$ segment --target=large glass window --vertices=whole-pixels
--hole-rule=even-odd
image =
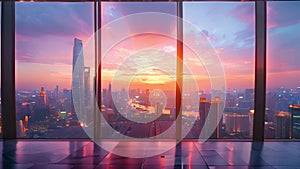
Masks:
[[[85,122],[79,121],[73,105],[77,104],[77,100],[72,100],[72,85],[81,89],[85,88],[89,90],[88,86],[92,83],[88,82],[93,77],[89,71],[90,67],[95,65],[89,65],[89,61],[84,59],[82,52],[83,47],[88,38],[93,34],[93,2],[70,2],[66,3],[60,2],[16,2],[16,113],[17,137],[22,138],[85,138],[87,137],[82,128],[88,126]],[[81,62],[83,67],[81,71],[74,73],[74,67],[76,62]],[[90,91],[86,91],[84,96],[89,97]],[[73,81],[77,78],[77,83]]]
[[[267,84],[265,120],[265,138],[276,138],[281,139],[296,138],[300,138],[300,81],[299,77],[300,73],[300,58],[299,54],[300,50],[300,35],[297,33],[300,29],[300,2],[268,2],[267,9]]]
[[[176,16],[176,3],[170,2],[120,2],[116,3],[110,2],[102,2],[102,25],[103,29],[101,43],[102,43],[101,76],[101,112],[103,115],[102,125],[101,129],[103,138],[122,138],[125,136],[136,138],[147,138],[161,134],[171,127],[176,117],[175,107],[176,95],[175,89],[176,83],[176,19],[166,19],[165,22],[157,22],[162,18],[156,18],[157,14],[161,16],[170,15]],[[166,137],[170,138],[175,138],[175,131]],[[175,38],[171,36],[175,34]],[[106,51],[107,47],[110,50]]]
[[[194,41],[200,45],[205,46],[199,37],[199,33],[207,39],[205,43],[210,44],[211,48],[202,49],[203,55],[195,56],[188,48],[184,48],[184,64],[187,64],[194,75],[198,87],[198,91],[191,91],[197,95],[191,94],[185,95],[198,104],[191,104],[199,106],[199,116],[193,128],[187,137],[190,138],[198,138],[204,124],[214,120],[208,118],[208,113],[211,108],[217,117],[220,112],[221,118],[217,128],[210,138],[252,138],[254,99],[254,65],[255,19],[254,2],[192,2],[184,2],[183,9],[183,16],[184,20],[193,24],[201,31],[199,32],[191,32],[188,27],[184,24],[184,42]],[[221,61],[226,79],[226,89],[218,89],[222,92],[226,91],[226,100],[220,99],[218,94],[212,96],[212,88],[211,80],[215,77],[208,73],[205,61],[196,57],[201,57],[205,58],[209,55],[213,56],[209,50],[213,50],[217,54]],[[225,103],[224,111],[222,113],[216,108]],[[186,80],[183,85],[189,85]]]
[[[92,90],[94,86],[94,58],[87,58],[84,53],[85,46],[94,31],[94,2],[16,2],[16,120],[18,138],[88,138],[83,129],[93,121]],[[101,37],[101,49],[105,49],[115,38],[123,33],[129,33],[130,36],[124,37],[101,54],[100,82],[101,86],[98,90],[100,97],[100,110],[105,120],[101,120],[101,133],[106,138],[113,138],[120,133],[127,136],[142,138],[158,135],[171,128],[176,118],[176,100],[179,94],[176,98],[176,82],[180,68],[178,60],[178,26],[175,19],[160,23],[150,19],[143,19],[145,15],[165,14],[177,17],[177,2],[101,2],[101,27],[110,26],[136,14],[137,22],[128,22],[115,30],[112,26],[109,33]],[[192,42],[201,46],[204,42],[209,49],[203,48],[202,52],[207,56],[207,51],[215,53],[220,59],[226,79],[226,87],[216,91],[212,89],[212,76],[207,69],[206,64],[190,47],[183,43],[183,79],[181,105],[182,119],[197,119],[185,138],[198,138],[206,121],[219,124],[209,138],[252,138],[254,107],[254,63],[255,17],[254,2],[183,2],[183,20],[197,27],[200,32],[193,31],[183,24],[183,42]],[[300,89],[298,49],[300,49],[298,39],[300,2],[267,2],[267,79],[265,131],[265,138],[300,138]],[[216,109],[216,114],[221,114],[220,123],[207,117],[210,109]],[[90,116],[82,118],[76,111],[79,105],[80,111],[92,112]],[[218,98],[218,93],[226,92],[226,99]],[[217,111],[221,104],[225,106],[222,112]],[[80,95],[80,99],[72,98],[72,94]],[[111,133],[105,126],[112,128],[115,133]],[[167,137],[175,138],[175,132]],[[0,135],[2,133],[0,120]]]
[[[254,3],[203,3],[185,2],[183,6],[184,15],[183,20],[190,23],[199,28],[201,34],[210,48],[202,49],[202,52],[208,52],[212,49],[220,58],[227,81],[227,88],[216,91],[212,91],[211,87],[210,78],[204,65],[192,49],[184,43],[183,58],[183,82],[181,103],[182,119],[196,119],[194,126],[188,133],[186,138],[198,138],[206,120],[214,123],[214,119],[206,119],[209,109],[216,109],[216,113],[221,104],[225,105],[224,112],[220,112],[222,117],[220,123],[209,138],[252,138],[254,98]],[[165,36],[144,33],[121,40],[106,53],[102,53],[101,86],[101,109],[105,119],[118,133],[102,133],[109,137],[120,133],[134,137],[148,137],[162,133],[170,127],[176,118],[176,80],[176,70],[178,70],[178,61],[176,65],[177,50],[176,41]],[[102,18],[104,26],[111,21],[120,22],[123,16],[145,12],[162,12],[176,16],[176,3],[103,3],[103,14]],[[126,28],[133,32],[142,28],[147,32],[152,32],[159,28],[162,35],[167,31],[172,31],[177,34],[176,23],[170,23],[169,27],[165,28],[160,25],[152,25],[152,27],[143,27],[144,20],[138,25],[128,24]],[[192,32],[184,23],[183,32],[183,42],[192,41],[201,45],[203,41],[196,32]],[[167,100],[166,104],[159,102],[160,105],[150,103],[152,94],[160,95],[162,91]],[[145,50],[151,48],[162,50],[174,56],[158,55]],[[154,68],[165,62],[164,68],[169,67],[174,72],[168,74],[160,69]],[[226,91],[227,99],[222,100],[216,95],[212,96],[212,92],[216,93]],[[108,39],[102,39],[102,44],[110,43]],[[130,82],[127,89],[125,80]],[[134,119],[141,123],[133,123]],[[152,123],[143,123],[147,121]]]

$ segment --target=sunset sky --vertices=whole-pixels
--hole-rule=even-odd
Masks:
[[[45,2],[37,3],[19,3],[16,6],[16,81],[17,89],[39,89],[42,85],[48,90],[54,89],[57,84],[61,88],[71,88],[72,70],[72,60],[73,42],[75,37],[82,39],[84,44],[93,33],[93,3],[49,3]],[[219,55],[225,71],[228,88],[254,88],[254,25],[254,2],[198,2],[184,2],[184,19],[198,27],[209,40]],[[269,73],[268,82],[268,87],[293,87],[300,86],[300,61],[300,45],[299,41],[300,19],[300,2],[268,2],[268,69]],[[103,67],[104,85],[107,84],[121,60],[114,61],[114,57],[133,55],[145,46],[150,46],[163,51],[167,54],[176,54],[176,40],[165,37],[145,34],[145,35],[131,37],[115,46],[107,56],[111,56]],[[176,3],[119,3],[108,2],[103,4],[103,25],[123,16],[141,12],[161,12],[176,15]],[[200,88],[208,89],[209,85],[207,73],[199,61],[195,61],[195,56],[190,55],[186,48],[184,62],[191,62],[189,68],[195,75]],[[137,81],[150,83],[155,81],[166,84],[172,80],[164,75],[156,70],[145,70],[142,75],[136,76]],[[175,32],[177,28],[170,23],[171,27],[161,28],[163,32]],[[135,71],[133,65],[122,68],[123,72]],[[169,59],[167,64],[171,67],[175,64],[175,60]],[[133,30],[144,25],[127,25]],[[191,34],[186,29],[184,34],[188,39]],[[149,78],[154,74],[161,79]]]

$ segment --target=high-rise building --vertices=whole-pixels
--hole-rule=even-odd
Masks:
[[[149,95],[150,95],[150,91],[151,90],[147,89],[146,90],[145,96],[144,103],[146,106],[150,106]]]
[[[266,95],[266,101],[268,108],[272,110],[273,111],[279,110],[278,109],[278,98],[276,93],[274,92],[268,92]]]
[[[77,116],[81,117],[82,114],[79,113],[83,113],[84,102],[83,98],[84,94],[84,64],[83,47],[82,40],[75,38],[74,40],[73,55],[72,84],[72,100],[74,108],[74,110],[77,114]]]
[[[101,104],[105,106],[106,106],[107,90],[105,87],[102,92],[100,93],[102,93]]]
[[[227,93],[226,96],[225,107],[229,108],[230,107],[236,107],[237,101],[236,102],[236,97],[232,94],[231,93]]]
[[[153,113],[157,114],[155,115],[159,115],[163,114],[164,109],[166,104],[166,97],[164,93],[162,91],[158,90],[153,90],[150,95],[149,98],[150,102],[154,109],[153,108]]]
[[[275,115],[274,123],[275,121],[275,138],[290,138],[291,130],[291,122],[290,113],[288,112],[284,112],[282,111]]]
[[[300,138],[300,105],[290,105],[289,107],[289,111],[291,115],[292,119],[292,138]]]
[[[220,111],[221,106],[222,102],[221,98],[217,97],[216,98],[212,98],[211,103],[210,110],[211,108],[211,113],[213,113],[213,115],[211,119],[208,120],[211,121],[211,124],[216,127],[216,128],[212,135],[211,134],[211,138],[220,138],[222,134],[221,131],[222,131],[223,121],[223,112]],[[218,121],[220,115],[221,117],[220,121],[219,119]]]
[[[90,102],[91,93],[90,92],[90,67],[84,67],[84,100],[85,106],[88,106]]]
[[[46,90],[45,92],[44,87],[41,87],[41,90],[38,95],[39,100],[38,101],[39,106],[45,106],[47,102]]]
[[[297,93],[295,97],[296,98],[296,102],[299,106],[300,104],[300,87],[297,87],[296,90]]]
[[[254,117],[254,113],[255,113],[254,109],[250,109],[252,110],[249,110],[249,136],[252,137],[253,135],[253,129]]]
[[[57,84],[54,90],[54,98],[56,98],[57,100],[59,93],[59,88]]]
[[[254,89],[246,89],[245,92],[245,98],[244,96],[245,100],[249,101],[253,101],[254,99]]]
[[[206,98],[200,98],[199,111],[200,119],[200,123],[199,123],[201,130],[201,132],[204,132],[204,135],[208,137],[209,132],[208,130],[210,127],[214,127],[215,129],[213,133],[211,134],[210,138],[220,138],[223,118],[221,116],[221,120],[220,121],[218,120],[221,112],[220,111],[221,98],[212,98],[212,101],[207,103]],[[207,123],[207,130],[203,130],[205,123]],[[211,113],[209,116],[209,112],[211,111]]]
[[[83,72],[84,65],[83,50],[83,45],[82,40],[78,39],[79,38],[74,38],[73,55],[73,67],[72,71],[74,72],[76,64],[77,66],[78,64],[78,68],[82,70],[80,71]]]
[[[106,95],[104,99],[105,99],[105,106],[109,108],[113,108],[113,104],[112,91],[112,87],[110,82],[109,84],[107,92],[106,90]]]
[[[207,103],[206,98],[200,98],[199,109],[200,124],[200,128],[203,128],[204,125],[210,108],[210,102],[208,102]]]
[[[231,135],[241,135],[244,137],[249,135],[249,116],[248,114],[244,114],[233,112],[226,112],[225,114],[224,112],[225,120],[226,132]]]

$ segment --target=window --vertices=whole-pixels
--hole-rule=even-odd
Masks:
[[[300,4],[299,2],[268,2],[267,11],[268,11],[267,28],[267,84],[265,120],[265,138],[287,139],[292,138],[300,138],[299,111],[300,113],[300,81],[299,77],[300,73],[300,66],[299,51],[300,47],[299,42],[300,35],[297,33],[300,29],[300,22],[299,18]]]
[[[167,20],[160,22],[156,15],[176,15],[176,3],[170,2],[102,2],[102,37],[101,42],[102,46],[101,73],[101,111],[103,117],[101,128],[102,134],[102,138],[121,138],[125,137],[142,138],[146,138],[156,136],[162,134],[172,126],[176,117],[175,107],[176,101],[176,93],[175,89],[176,83],[176,39],[170,35],[176,35],[176,18]],[[175,132],[171,132],[166,138],[175,138]],[[122,29],[117,25],[122,25]],[[116,43],[112,42],[116,39]],[[113,45],[106,47],[109,44]]]
[[[215,55],[219,57],[223,68],[226,80],[226,100],[221,100],[218,94],[212,98],[212,90],[210,81],[214,76],[209,76],[206,67],[207,63],[205,63],[186,48],[184,48],[184,62],[190,69],[193,73],[199,90],[196,97],[188,96],[192,100],[197,101],[193,105],[199,106],[199,118],[187,138],[198,138],[201,131],[205,123],[213,120],[206,117],[210,109],[214,109],[225,101],[224,112],[214,112],[221,115],[221,119],[217,128],[210,138],[252,138],[253,121],[254,99],[254,59],[255,19],[254,2],[248,2],[184,2],[183,9],[183,19],[193,24],[201,31],[199,32],[192,32],[184,24],[184,41],[201,41],[198,35],[201,33],[207,40],[214,52],[209,53],[209,58]],[[201,49],[205,53],[211,49]],[[183,85],[190,84],[186,80]],[[199,57],[208,57],[200,55]]]
[[[78,120],[78,116],[75,112],[73,104],[78,104],[76,100],[72,100],[72,84],[82,89],[86,87],[85,97],[88,98],[90,93],[88,86],[92,85],[89,80],[94,78],[89,71],[91,66],[88,59],[84,61],[82,51],[83,46],[89,37],[93,32],[93,2],[36,2],[32,3],[26,2],[16,2],[16,97],[17,137],[22,138],[87,138],[87,136],[81,127],[85,127],[86,123]],[[73,73],[72,74],[75,64],[81,61],[82,67],[81,75]],[[80,75],[80,83],[73,82],[74,79],[79,78]],[[89,109],[89,105],[85,105],[85,108]]]

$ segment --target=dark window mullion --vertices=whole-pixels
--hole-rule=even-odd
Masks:
[[[178,1],[177,4],[177,50],[177,55],[176,74],[176,120],[176,140],[181,140],[182,136],[182,115],[181,108],[182,96],[182,92],[183,76],[182,78],[183,72],[183,21],[182,23],[183,15],[183,9],[182,1]]]
[[[16,139],[16,111],[15,88],[15,2],[13,1],[2,1],[1,29],[1,82],[2,118],[2,123],[3,139]]]
[[[256,1],[255,4],[255,24],[256,28],[255,39],[255,109],[253,127],[253,140],[256,141],[263,141],[264,139],[264,133],[265,111],[265,106],[266,84],[266,1]]]
[[[101,42],[101,33],[100,29],[102,25],[101,24],[102,13],[101,8],[101,0],[95,0],[94,7],[94,22],[95,42],[95,84],[94,82],[96,91],[95,95],[96,95],[95,99],[97,99],[97,104],[95,104],[94,111],[94,136],[93,136],[95,141],[99,141],[100,140],[102,131],[101,130],[101,115],[96,110],[102,111],[101,110],[101,95],[102,97],[101,90]]]

